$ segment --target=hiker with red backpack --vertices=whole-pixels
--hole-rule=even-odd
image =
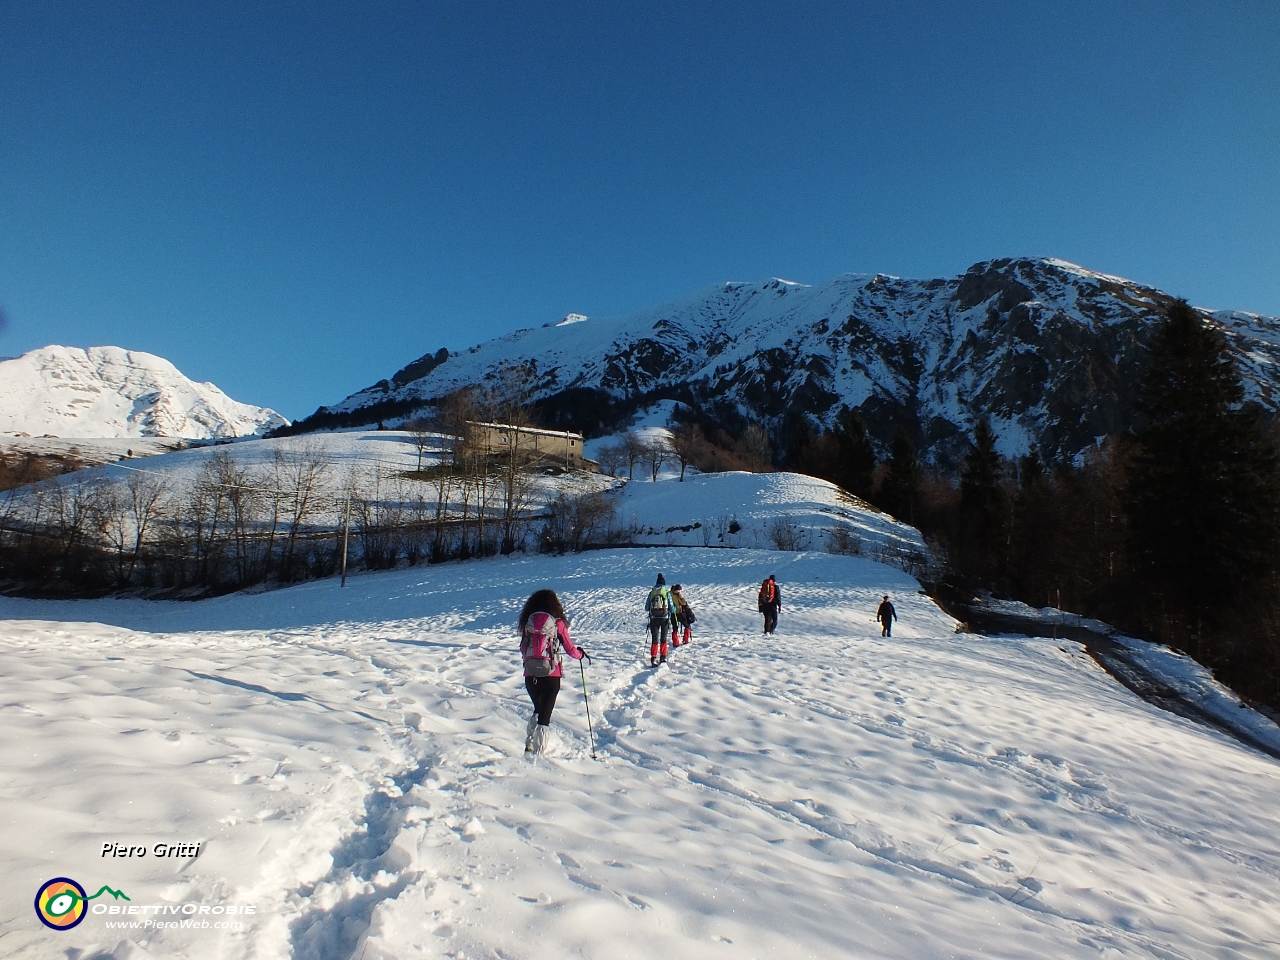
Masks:
[[[551,737],[549,726],[552,713],[561,686],[562,672],[560,649],[576,660],[590,659],[583,648],[575,646],[569,634],[567,617],[555,591],[543,589],[532,594],[526,602],[519,617],[518,626],[521,637],[520,650],[524,667],[525,685],[535,710],[528,723],[525,752],[535,754],[545,752]]]
[[[762,583],[758,597],[758,609],[764,616],[764,627],[763,631],[765,635],[773,634],[777,626],[778,617],[781,607],[781,592],[774,575],[770,574],[768,578]]]
[[[650,591],[645,602],[645,610],[647,614],[651,639],[650,652],[650,667],[657,667],[667,661],[668,647],[668,630],[670,625],[675,623],[677,616],[677,608],[662,573],[658,573],[655,585]]]

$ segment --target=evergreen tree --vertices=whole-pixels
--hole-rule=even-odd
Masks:
[[[1045,474],[1044,464],[1040,456],[1037,448],[1033,445],[1028,451],[1018,462],[1018,479],[1021,489],[1026,490],[1034,489],[1044,480]]]
[[[915,510],[923,480],[923,469],[918,459],[916,450],[905,429],[899,427],[892,444],[890,457],[885,475],[882,482],[880,496],[883,505],[897,518],[914,525],[916,521]]]
[[[834,460],[832,474],[828,478],[854,495],[867,500],[872,496],[876,463],[875,453],[863,419],[858,411],[844,407],[838,412],[832,433],[834,444]]]
[[[789,469],[803,473],[812,472],[812,462],[814,458],[815,433],[808,416],[802,413],[787,417],[784,427],[786,442],[785,462]]]
[[[1123,498],[1135,581],[1148,600],[1158,631],[1185,626],[1195,647],[1205,628],[1243,593],[1263,582],[1274,567],[1277,507],[1275,450],[1264,439],[1255,410],[1242,405],[1243,387],[1224,338],[1182,300],[1173,305],[1151,348],[1150,366],[1141,388],[1139,408],[1147,423],[1137,433]]]
[[[996,439],[985,416],[976,424],[971,448],[964,461],[961,478],[959,527],[956,548],[957,558],[965,571],[991,587],[1001,572],[1007,545],[1009,507],[1007,494],[1002,485],[1003,460],[995,448]]]

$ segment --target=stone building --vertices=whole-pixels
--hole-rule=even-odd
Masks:
[[[514,437],[520,455],[535,459],[545,459],[557,461],[573,467],[590,468],[592,464],[584,459],[582,434],[486,422],[468,421],[468,442],[490,456],[509,452]]]

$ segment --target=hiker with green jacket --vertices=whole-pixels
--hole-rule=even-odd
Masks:
[[[670,591],[667,587],[664,577],[661,573],[657,575],[655,586],[650,590],[645,603],[651,637],[650,654],[651,658],[650,667],[656,667],[667,661],[668,647],[668,632],[670,625],[676,621],[677,610]]]

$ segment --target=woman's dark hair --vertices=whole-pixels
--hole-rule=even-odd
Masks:
[[[536,613],[540,612],[549,614],[558,620],[568,622],[563,608],[555,592],[549,589],[542,589],[533,593],[525,603],[518,621],[518,630],[522,635],[530,618]]]

